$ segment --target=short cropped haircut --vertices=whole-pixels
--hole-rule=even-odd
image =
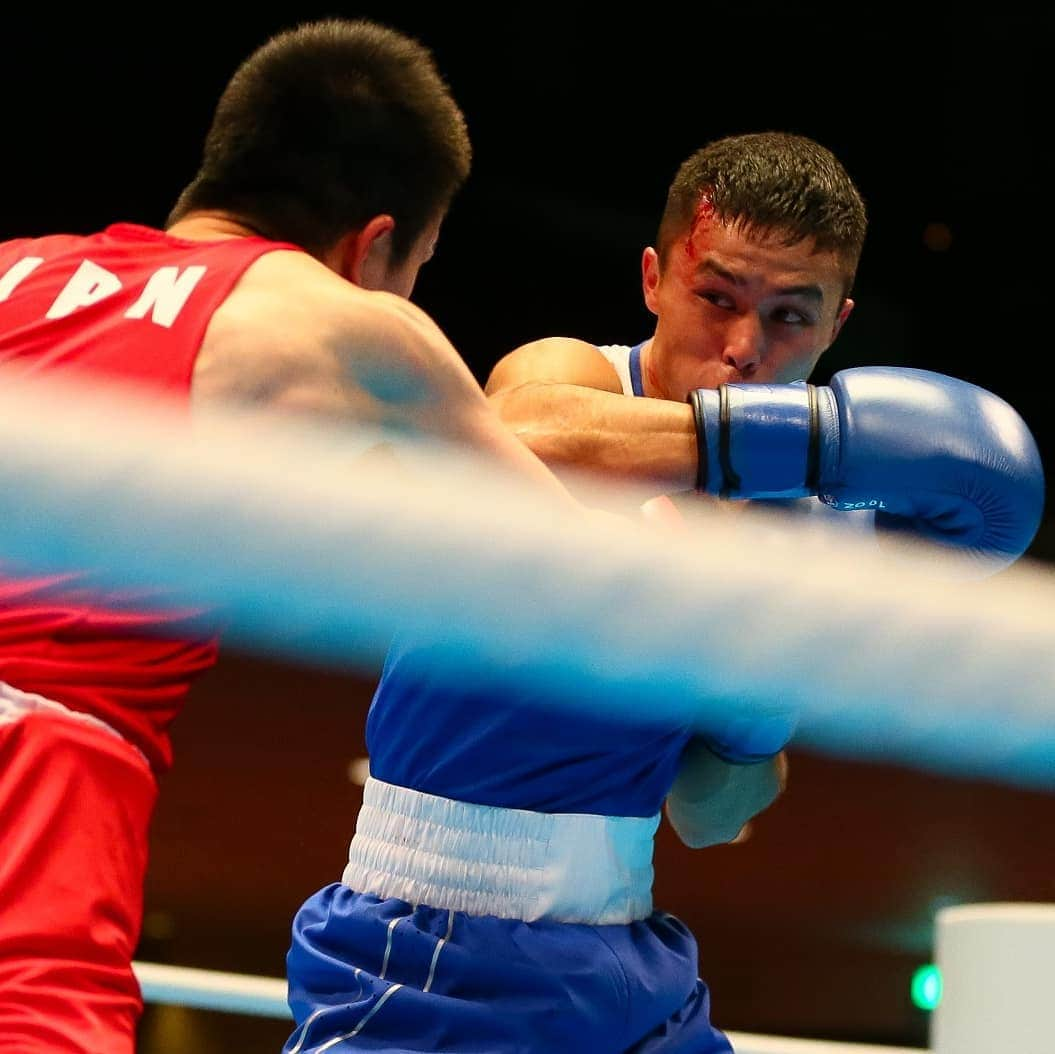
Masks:
[[[659,229],[657,251],[664,262],[673,242],[690,229],[700,204],[705,198],[719,221],[745,233],[774,238],[789,246],[812,238],[818,250],[835,251],[843,266],[846,294],[852,287],[865,238],[867,219],[863,198],[843,166],[828,149],[809,138],[788,133],[766,132],[727,137],[711,142],[688,158],[680,167],[670,187]]]
[[[427,47],[398,31],[367,20],[330,19],[303,24],[274,36],[246,59],[233,75],[218,103],[205,142],[201,167],[169,216],[170,225],[192,210],[224,210],[269,238],[291,242],[319,256],[348,231],[359,229],[375,215],[390,214],[397,221],[393,233],[393,262],[401,262],[432,219],[442,214],[470,173],[471,148],[464,118]]]

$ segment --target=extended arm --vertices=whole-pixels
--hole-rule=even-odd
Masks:
[[[552,338],[521,346],[498,362],[484,387],[488,396],[511,431],[554,471],[587,470],[646,486],[657,494],[691,489],[696,477],[696,444],[692,413],[688,405],[654,398],[629,398],[623,395],[615,369],[593,345],[568,338]]]
[[[305,254],[275,251],[257,261],[213,318],[195,368],[191,395],[195,405],[230,400],[270,411],[384,429],[391,438],[391,448],[411,449],[400,437],[434,437],[470,448],[509,470],[569,508],[574,504],[554,475],[517,440],[502,423],[470,371],[435,323],[421,310],[394,294],[363,291],[345,281]]]

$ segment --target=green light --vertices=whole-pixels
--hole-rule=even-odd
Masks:
[[[913,975],[911,985],[911,995],[914,1005],[926,1011],[933,1011],[940,1002],[942,994],[942,978],[939,968],[934,965],[926,965],[918,968]]]

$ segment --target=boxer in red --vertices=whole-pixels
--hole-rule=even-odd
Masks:
[[[85,376],[136,383],[189,409],[230,399],[281,412],[435,432],[492,454],[532,484],[564,495],[556,481],[503,427],[468,369],[432,321],[408,302],[419,269],[432,253],[450,200],[468,175],[471,152],[464,119],[427,50],[413,39],[371,22],[333,20],[299,26],[268,41],[239,67],[218,103],[197,177],[184,191],[163,230],[118,223],[89,236],[59,234],[0,243],[0,370]],[[131,597],[94,595],[76,578],[20,579],[9,566],[0,582],[0,1047],[24,1052],[131,1052],[142,1000],[130,965],[138,938],[148,830],[158,777],[171,763],[168,730],[194,678],[214,662],[217,641],[186,613]]]

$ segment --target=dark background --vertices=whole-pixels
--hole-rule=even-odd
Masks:
[[[159,225],[194,169],[213,104],[237,62],[276,29],[319,14],[370,15],[418,36],[432,47],[466,113],[476,152],[473,176],[451,212],[436,259],[423,270],[416,298],[444,327],[482,381],[498,356],[527,339],[557,334],[632,344],[650,333],[639,287],[640,249],[651,242],[669,181],[681,160],[706,140],[729,133],[782,128],[813,136],[840,156],[866,198],[872,224],[856,287],[857,311],[813,379],[850,365],[897,364],[951,373],[1001,394],[1026,417],[1049,467],[1055,460],[1046,376],[1051,347],[1050,40],[1049,16],[982,13],[976,18],[792,10],[748,15],[730,6],[641,5],[625,14],[567,4],[518,6],[503,14],[439,4],[428,10],[392,5],[254,7],[229,25],[223,9],[153,8],[121,16],[31,14],[6,23],[0,78],[5,157],[0,237],[95,228],[117,219]],[[934,912],[944,904],[972,900],[1055,900],[1052,798],[986,782],[944,779],[892,766],[856,764],[793,750],[789,789],[743,844],[692,855],[662,829],[657,854],[657,901],[684,918],[701,939],[702,973],[712,983],[716,1022],[731,1029],[909,1044],[924,1044],[928,1020],[908,999],[910,973],[930,956]],[[347,764],[363,754],[361,725],[374,677],[299,668],[231,652],[200,685],[175,734],[178,764],[166,782],[156,825],[142,958],[280,976],[290,917],[304,895],[338,876],[359,798]],[[143,1051],[278,1048],[284,1025],[151,1008],[143,1021]],[[1055,558],[1055,539],[1047,516],[1029,556],[1045,563]]]

